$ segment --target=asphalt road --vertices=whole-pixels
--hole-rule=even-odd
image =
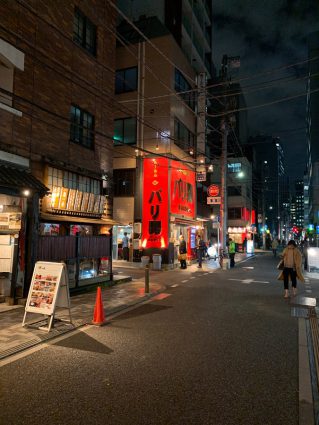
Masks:
[[[298,425],[298,321],[291,316],[289,302],[283,299],[283,285],[276,280],[276,261],[269,254],[248,261],[227,272],[220,270],[210,274],[200,271],[187,274],[179,272],[164,272],[161,277],[171,284],[178,283],[178,287],[171,287],[162,296],[117,317],[107,327],[86,327],[81,331],[0,368],[2,395],[0,409],[3,424],[9,425],[30,424],[176,425]]]

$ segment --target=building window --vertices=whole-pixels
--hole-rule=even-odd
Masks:
[[[97,195],[101,195],[101,181],[85,176],[80,175],[66,170],[62,170],[51,167],[48,167],[48,182],[47,180],[48,187],[52,190],[53,186],[64,187],[70,189],[78,189],[79,191],[93,193]]]
[[[234,208],[228,208],[228,219],[241,219],[242,217],[242,209],[240,207],[236,207]]]
[[[96,33],[97,35],[96,27],[80,10],[76,8],[74,14],[73,39],[76,43],[91,53],[91,54],[96,55]]]
[[[189,107],[193,110],[195,110],[196,101],[195,93],[196,93],[183,75],[179,70],[175,68],[175,90]]]
[[[71,124],[70,129],[70,140],[75,143],[77,143],[91,149],[95,148],[94,147],[94,116],[76,106],[73,105],[71,106],[70,117]]]
[[[242,190],[241,186],[228,186],[227,188],[227,192],[228,196],[241,196],[242,194]]]
[[[193,133],[182,123],[177,119],[175,119],[174,124],[174,143],[182,149],[186,151],[189,151],[190,149],[194,149],[195,143],[195,137]]]
[[[116,71],[115,88],[115,93],[117,94],[134,91],[137,90],[137,67],[130,67],[132,68],[128,68]]]
[[[228,172],[231,173],[237,173],[241,171],[242,169],[242,164],[240,163],[229,163],[227,164]]]
[[[135,169],[115,169],[114,171],[113,169],[114,192],[114,196],[134,196],[135,194],[135,177],[136,173]]]
[[[136,118],[134,117],[129,117],[131,118],[116,119],[114,122],[114,145],[129,144],[136,144]]]

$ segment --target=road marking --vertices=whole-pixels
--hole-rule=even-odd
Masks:
[[[228,279],[228,280],[239,281],[242,283],[246,284],[257,283],[271,283],[267,281],[257,281],[253,279],[230,279],[232,278]]]
[[[246,266],[248,267],[241,267],[244,269],[254,269],[254,267],[250,267]]]
[[[164,293],[160,293],[162,294],[159,294],[154,297],[153,297],[151,301],[156,300],[162,300],[167,298],[173,294]]]
[[[173,284],[175,285],[171,285],[171,287],[178,287],[180,285],[177,284]]]
[[[183,280],[180,282],[184,283],[188,282],[188,280]]]
[[[307,294],[308,293],[311,293],[313,291],[310,289],[306,289]]]
[[[210,274],[207,272],[202,275],[205,275]]]
[[[195,279],[195,277],[190,277],[190,279]]]

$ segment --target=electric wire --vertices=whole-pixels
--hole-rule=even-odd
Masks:
[[[134,30],[138,32],[138,33],[147,43],[151,45],[154,50],[158,53],[171,65],[180,71],[188,80],[194,84],[196,84],[196,81],[190,76],[186,73],[184,72],[162,52],[150,39],[146,37],[144,33],[122,12],[112,1],[109,1],[109,3],[128,24],[131,25]]]

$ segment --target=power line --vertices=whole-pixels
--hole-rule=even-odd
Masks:
[[[306,95],[315,93],[319,91],[319,89],[316,89],[309,92],[305,92],[300,94],[288,97],[287,97],[270,102],[258,105],[247,107],[235,109],[223,113],[217,114],[207,114],[207,116],[212,117],[219,117],[228,115],[233,113],[247,110],[256,109],[264,107],[273,105],[274,104],[280,103],[298,98]]]
[[[259,87],[255,89],[246,91],[244,90],[245,88],[254,87],[255,85],[243,87],[241,91],[234,92],[228,93],[224,96],[223,95],[211,96],[206,97],[209,99],[217,99],[225,97],[229,97],[248,94],[267,89],[272,88],[278,86],[275,84],[269,84],[261,87]],[[312,74],[309,78],[309,75],[302,76],[302,77],[286,79],[284,81],[281,79],[277,81],[280,81],[280,84],[285,84],[302,80],[312,78],[310,77],[315,77],[319,75],[319,73],[315,74]]]
[[[179,67],[173,62],[148,38],[145,35],[117,6],[111,0],[109,3],[122,17],[128,24],[132,26],[145,41],[152,46],[152,48],[158,52],[164,59],[174,67],[180,71],[188,80],[195,84],[196,84],[196,81],[190,76],[185,73],[185,72],[181,71]]]

